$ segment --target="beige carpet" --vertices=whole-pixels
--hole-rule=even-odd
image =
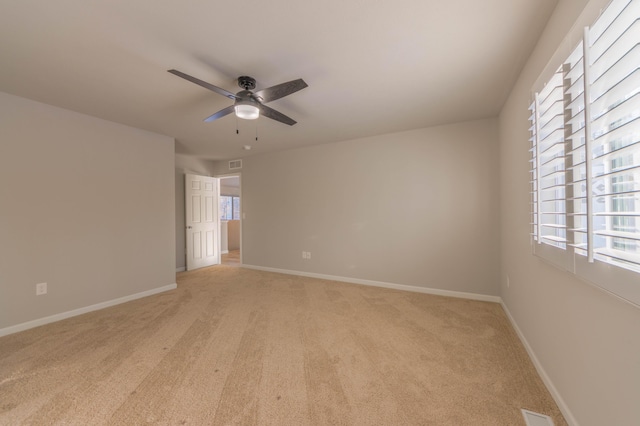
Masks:
[[[103,424],[224,425],[524,425],[521,408],[552,415],[557,426],[566,424],[498,304],[412,293],[248,270],[227,265],[178,274],[178,289],[158,295],[0,338],[0,425],[36,424],[95,425]]]
[[[240,258],[240,250],[232,250],[227,253],[221,255],[221,262],[223,265],[234,266],[239,266],[241,265]]]

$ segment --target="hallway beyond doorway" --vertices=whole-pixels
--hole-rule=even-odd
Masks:
[[[229,266],[240,266],[240,250],[232,250],[225,254],[222,254],[221,259],[221,264]]]

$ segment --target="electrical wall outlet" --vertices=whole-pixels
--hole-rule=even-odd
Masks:
[[[307,252],[307,260],[310,260],[311,258],[311,252]]]
[[[311,252],[303,251],[302,254],[302,258],[305,259],[311,259]]]
[[[47,284],[46,282],[44,283],[40,283],[36,284],[36,295],[42,295],[47,294]]]

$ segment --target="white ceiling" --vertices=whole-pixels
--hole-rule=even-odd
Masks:
[[[496,116],[558,0],[306,0],[235,1],[189,0],[0,0],[0,90],[35,100],[177,138],[176,152],[211,159],[228,159],[269,151],[356,138],[453,122]],[[302,77],[310,87],[268,105],[299,122],[291,127],[263,117],[256,121],[238,120],[240,135],[236,135],[236,118],[232,115],[208,124],[202,119],[231,104],[231,100],[166,72],[174,68],[233,92],[240,91],[234,80],[241,74],[255,77],[259,89]],[[241,148],[246,144],[254,146],[250,152]]]

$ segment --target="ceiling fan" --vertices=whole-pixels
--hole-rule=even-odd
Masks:
[[[192,82],[235,101],[234,104],[219,111],[204,119],[205,122],[210,122],[223,117],[234,112],[237,117],[245,119],[257,119],[261,113],[265,117],[290,125],[296,124],[296,121],[285,115],[263,104],[282,98],[309,86],[301,79],[294,80],[254,92],[251,91],[256,88],[256,82],[254,78],[247,76],[240,76],[238,79],[238,86],[244,89],[235,94],[211,84],[171,68],[168,72]]]

